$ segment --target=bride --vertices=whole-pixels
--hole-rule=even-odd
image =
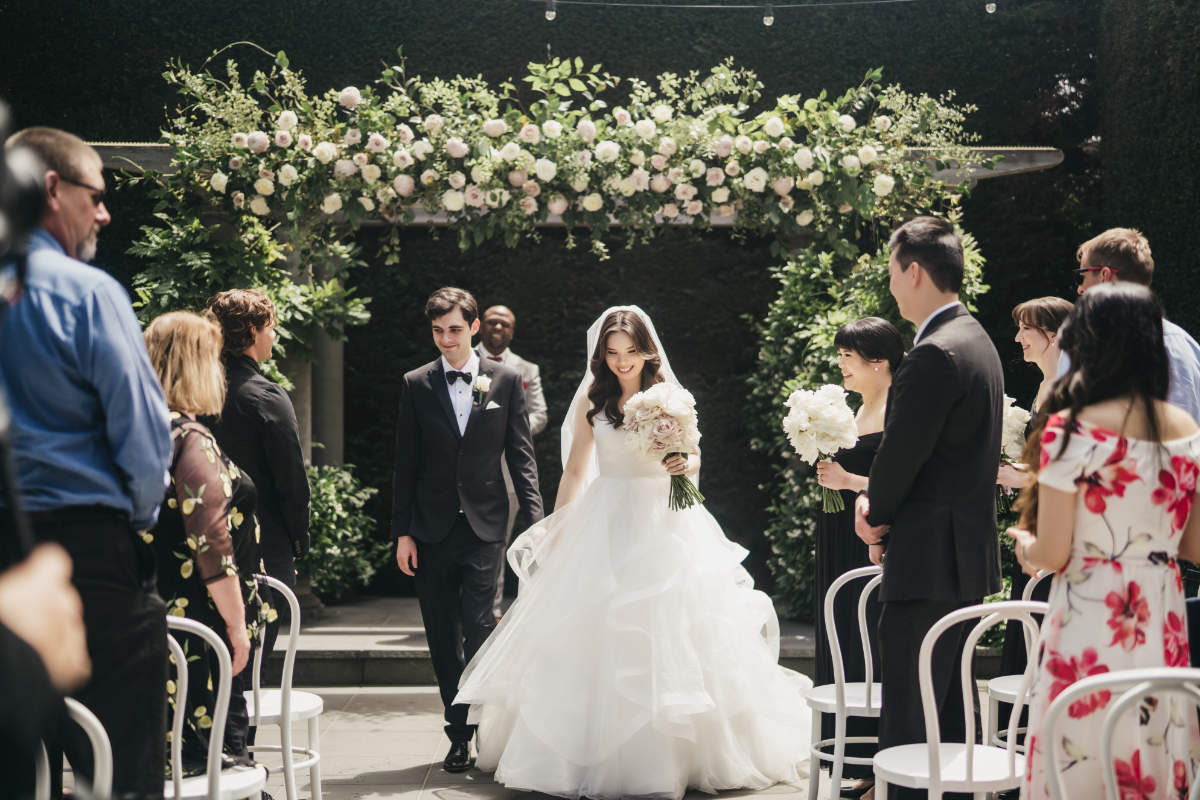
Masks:
[[[518,598],[463,673],[455,703],[470,703],[470,721],[478,724],[478,765],[507,787],[573,798],[681,797],[689,787],[708,792],[737,788],[759,788],[798,778],[797,762],[807,758],[810,717],[803,696],[811,681],[778,665],[778,621],[768,596],[753,589],[752,580],[740,564],[747,552],[727,539],[703,505],[676,512],[668,508],[669,475],[698,473],[699,453],[658,463],[644,460],[628,447],[620,427],[624,403],[637,392],[674,377],[650,319],[635,306],[609,308],[588,330],[590,364],[563,425],[564,471],[554,513],[516,539],[507,556],[521,582]]]

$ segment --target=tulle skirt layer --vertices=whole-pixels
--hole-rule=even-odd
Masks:
[[[726,539],[716,522],[701,505],[678,513],[667,509],[667,481],[662,478],[600,478],[573,503],[520,536],[508,557],[522,580],[519,597],[464,673],[457,701],[471,704],[471,720],[478,723],[478,765],[506,786],[569,797],[680,797],[688,787],[710,792],[733,788],[758,788],[798,778],[797,763],[807,758],[810,718],[803,696],[811,681],[778,665],[778,621],[769,598],[756,590],[741,563],[747,551]]]

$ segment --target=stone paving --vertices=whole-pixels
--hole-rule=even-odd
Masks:
[[[442,732],[442,711],[439,695],[434,687],[336,687],[312,689],[325,699],[325,710],[320,723],[323,797],[329,800],[404,798],[411,800],[452,800],[505,798],[540,799],[545,795],[512,791],[493,782],[490,775],[474,769],[454,776],[440,769],[448,744]],[[736,791],[721,793],[720,798],[762,797],[807,799],[808,791],[806,780],[797,785],[781,784],[758,792]],[[282,776],[274,769],[266,790],[277,800],[285,800]],[[299,798],[312,798],[306,769],[298,778]],[[267,727],[259,734],[261,743],[278,743],[278,729]],[[306,729],[303,723],[294,724],[294,743],[304,743]],[[821,785],[821,800],[828,800],[828,778]],[[687,798],[711,797],[692,791]],[[263,756],[264,763],[270,764],[273,754]]]

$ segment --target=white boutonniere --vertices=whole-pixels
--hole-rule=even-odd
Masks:
[[[481,374],[476,377],[473,388],[474,394],[474,401],[476,405],[482,405],[485,399],[487,394],[490,390],[492,381],[490,376]]]

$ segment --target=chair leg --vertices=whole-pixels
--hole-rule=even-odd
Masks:
[[[874,796],[875,800],[888,800],[888,786],[887,781],[877,776],[876,775],[874,787]]]
[[[846,742],[846,717],[844,711],[835,715],[835,732],[834,757],[831,769],[831,786],[830,795],[832,799],[840,796],[842,775],[844,763]]]
[[[817,741],[820,742],[822,727],[822,713],[813,709],[812,715],[809,768],[809,785],[808,800],[817,800],[821,773],[821,760],[818,755]]]
[[[297,800],[296,776],[294,766],[294,756],[291,725],[290,720],[280,718],[280,731],[281,751],[284,783],[287,800]]]
[[[989,694],[988,709],[988,713],[985,728],[987,732],[984,740],[987,745],[999,745],[998,739],[999,721],[999,703],[997,699]]]
[[[319,759],[309,768],[310,778],[310,786],[309,791],[311,800],[322,800],[322,793],[320,763]],[[319,717],[311,717],[308,721],[308,738],[309,748],[319,756],[320,750]]]

